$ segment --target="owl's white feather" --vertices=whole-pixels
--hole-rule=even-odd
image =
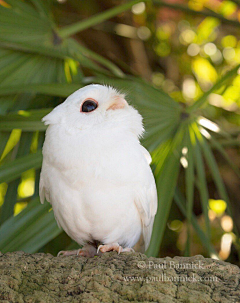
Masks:
[[[53,210],[58,223],[72,239],[81,245],[89,241],[96,240],[103,244],[118,243],[124,247],[132,247],[138,243],[138,247],[144,246],[144,251],[148,247],[151,236],[153,223],[157,208],[157,196],[154,178],[150,167],[151,157],[147,150],[140,145],[139,138],[143,134],[142,117],[137,111],[124,100],[124,96],[111,87],[96,85],[89,85],[77,91],[68,97],[65,102],[58,106],[49,114],[42,119],[48,125],[43,150],[43,162],[40,180],[40,196],[42,204],[45,198],[52,204]],[[89,98],[98,102],[98,106],[94,111],[86,113],[80,111],[83,101]]]

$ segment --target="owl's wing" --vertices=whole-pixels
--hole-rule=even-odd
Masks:
[[[40,200],[41,204],[43,204],[45,200],[45,188],[44,184],[43,171],[43,167],[42,170],[40,174],[39,188],[39,192]]]
[[[154,219],[157,211],[157,193],[155,181],[150,167],[148,166],[151,162],[151,157],[148,151],[143,147],[142,148],[143,153],[147,161],[148,165],[144,171],[144,176],[142,181],[143,183],[141,187],[136,194],[135,203],[137,207],[142,222],[143,230],[143,236],[144,246],[145,252],[149,245],[151,237]]]
[[[45,200],[45,191],[43,179],[41,175],[40,176],[39,188],[39,192],[40,200],[41,204],[43,204]]]
[[[45,161],[43,160],[42,168],[40,176],[39,189],[40,202],[43,204],[45,200],[45,197],[47,201],[50,202],[49,192],[48,191],[46,186],[45,185],[46,181],[45,183],[45,176],[44,178],[46,167]]]
[[[146,149],[141,145],[140,145],[142,152],[147,161],[148,165],[150,165],[152,161],[151,155],[150,154],[147,149]]]
[[[42,205],[46,199],[50,204],[52,204],[51,200],[50,193],[48,186],[47,187],[48,183],[47,176],[48,166],[45,160],[43,160],[42,169],[40,175],[39,187],[39,191],[40,201]],[[63,228],[62,227],[57,217],[54,212],[54,216],[59,227],[59,228]]]

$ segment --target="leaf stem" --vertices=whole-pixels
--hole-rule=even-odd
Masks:
[[[66,38],[77,33],[86,29],[102,22],[115,16],[120,14],[125,11],[129,9],[134,5],[140,2],[146,2],[146,0],[134,0],[129,2],[128,2],[103,12],[86,19],[67,26],[60,29],[59,30],[59,36],[62,38]]]

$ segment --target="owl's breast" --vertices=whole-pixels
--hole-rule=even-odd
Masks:
[[[43,150],[44,158],[56,168],[60,170],[66,181],[70,184],[81,184],[95,180],[121,185],[140,177],[144,172],[145,160],[141,151],[141,147],[136,137],[127,134],[108,131],[103,133],[99,131],[94,133],[83,132],[79,131],[79,133],[73,132],[67,132],[59,127],[57,128],[53,125],[48,128],[45,142]]]

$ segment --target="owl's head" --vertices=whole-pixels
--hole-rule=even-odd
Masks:
[[[128,104],[125,98],[125,96],[112,87],[94,84],[83,87],[72,94],[64,101],[64,102],[56,107],[41,120],[47,125],[61,125],[70,130],[71,129],[82,131],[98,129],[104,129],[109,128],[116,129],[118,128],[128,130],[140,137],[144,130],[142,124],[142,118],[138,111]]]

